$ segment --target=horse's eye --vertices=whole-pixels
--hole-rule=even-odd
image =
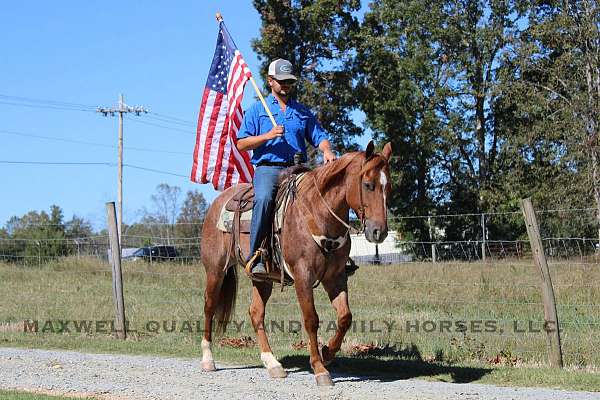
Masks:
[[[370,182],[364,182],[363,184],[366,189],[370,191],[374,191],[375,187],[374,183]]]

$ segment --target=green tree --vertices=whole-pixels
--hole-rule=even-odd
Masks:
[[[540,204],[551,204],[560,208],[588,207],[593,203],[597,209],[596,218],[596,229],[600,228],[600,169],[598,127],[600,116],[600,6],[597,0],[549,1],[531,4],[528,10],[528,26],[520,36],[508,61],[513,64],[516,72],[512,77],[506,96],[513,103],[504,107],[505,124],[521,132],[506,146],[509,161],[505,168],[512,170],[512,176],[507,173],[507,184],[512,186],[521,197],[531,196]],[[582,226],[573,226],[571,234],[583,235]],[[591,223],[585,230],[591,234],[593,229]]]
[[[181,188],[177,186],[172,186],[165,183],[160,183],[156,188],[155,193],[151,195],[151,199],[153,206],[151,211],[145,211],[142,223],[150,227],[153,236],[159,236],[169,244],[173,244],[175,224],[180,207],[180,202]]]
[[[197,239],[201,237],[202,225],[208,208],[208,204],[202,193],[196,190],[189,190],[187,193],[177,219],[177,236],[182,238]]]
[[[39,264],[47,261],[53,258],[69,255],[72,250],[68,245],[65,239],[65,227],[63,219],[63,213],[60,207],[53,205],[50,210],[50,215],[44,211],[39,212],[31,211],[21,217],[12,216],[5,225],[5,230],[8,234],[11,240],[10,250],[12,260],[28,264]]]
[[[333,145],[339,151],[354,147],[352,139],[363,132],[354,122],[350,115],[355,107],[356,99],[352,90],[352,72],[344,68],[345,60],[352,56],[352,50],[349,46],[349,38],[359,25],[355,14],[360,7],[360,0],[253,0],[254,5],[262,18],[261,36],[251,43],[261,62],[261,76],[265,77],[269,63],[276,58],[285,58],[292,62],[299,79],[296,92],[298,100],[311,108],[326,131],[330,133]]]
[[[78,238],[84,238],[92,236],[94,234],[92,226],[90,222],[83,218],[74,215],[71,220],[65,223],[65,237],[74,239]]]
[[[179,244],[178,249],[180,256],[184,257],[190,260],[198,259],[201,245],[200,240],[202,229],[202,225],[208,209],[208,204],[202,193],[195,190],[189,190],[186,194],[184,201],[177,219],[176,236],[177,234]]]
[[[522,7],[517,1],[485,0],[441,1],[437,2],[378,0],[371,3],[359,33],[353,38],[357,55],[352,65],[357,81],[359,107],[366,113],[368,126],[373,130],[375,138],[382,142],[392,140],[397,156],[392,164],[398,189],[391,200],[391,208],[398,215],[427,214],[436,208],[444,213],[484,211],[488,208],[487,192],[498,174],[497,163],[499,148],[507,136],[494,123],[493,105],[502,92],[502,84],[498,77],[504,65],[500,62],[518,28],[518,23],[522,15]],[[461,239],[469,232],[480,232],[465,220],[456,219],[444,227],[447,237]],[[404,227],[421,239],[428,238],[429,233],[422,220],[409,220]]]

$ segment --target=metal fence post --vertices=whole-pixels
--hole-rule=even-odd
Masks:
[[[547,345],[549,353],[549,358],[551,366],[561,368],[563,367],[563,363],[560,336],[559,324],[556,307],[554,292],[548,266],[539,232],[539,227],[531,200],[528,198],[522,200],[522,208],[535,264],[540,274],[541,282],[542,295],[544,306],[545,329],[547,334]]]
[[[437,262],[436,251],[436,247],[435,242],[433,236],[433,232],[431,222],[431,218],[429,215],[428,219],[429,233],[429,237],[431,242],[431,246],[432,262],[435,263]]]
[[[481,215],[482,239],[481,247],[482,255],[482,260],[485,264],[486,260],[486,236],[485,215],[483,212]]]
[[[111,254],[113,293],[113,298],[115,306],[115,331],[119,339],[126,339],[126,332],[125,315],[123,291],[122,281],[121,260],[121,251],[118,232],[115,205],[114,201],[106,203],[107,219],[107,224],[109,233]]]

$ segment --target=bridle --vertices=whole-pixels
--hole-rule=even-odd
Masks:
[[[360,234],[364,233],[366,224],[366,209],[368,205],[364,203],[363,199],[362,184],[362,179],[366,171],[364,168],[367,162],[378,156],[386,160],[380,153],[374,153],[369,157],[364,159],[361,165],[360,173],[358,177],[358,182],[359,204],[358,210],[355,210],[359,215],[361,226],[360,231],[352,227],[336,214],[329,205],[319,189],[318,184],[314,175],[312,177],[314,186],[322,202],[325,206],[330,214],[347,229],[346,234],[351,233],[356,234]]]
[[[324,198],[320,190],[319,190],[317,182],[315,177],[313,175],[313,182],[316,190],[322,202],[325,206],[330,214],[347,229],[345,236],[350,232],[357,234],[364,232],[365,226],[365,217],[364,208],[361,202],[361,228],[359,231],[351,226],[347,223],[334,212]]]

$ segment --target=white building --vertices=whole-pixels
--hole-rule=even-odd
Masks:
[[[413,260],[412,255],[406,253],[404,246],[398,244],[397,239],[398,235],[396,231],[389,231],[388,235],[384,241],[377,245],[367,241],[364,234],[355,235],[351,235],[351,247],[350,256],[357,264],[372,263],[383,263],[387,264],[394,263],[408,262]],[[377,253],[379,256],[379,262],[376,258]]]

